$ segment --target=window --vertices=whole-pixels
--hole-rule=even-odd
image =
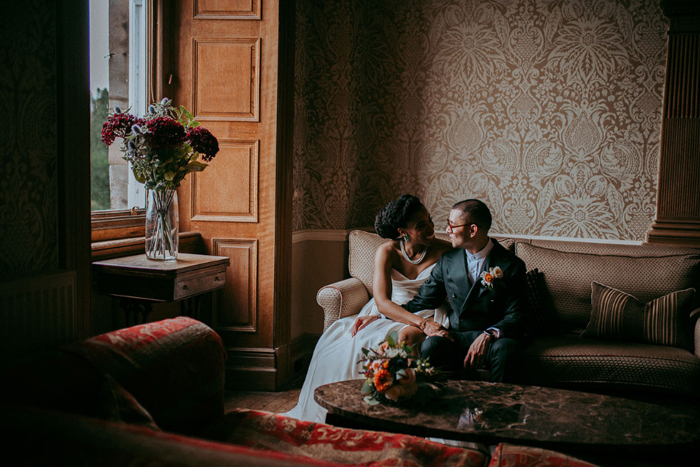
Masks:
[[[145,189],[134,178],[130,169],[123,159],[118,144],[107,147],[100,140],[102,126],[110,111],[117,106],[136,115],[144,115],[147,105],[148,61],[148,0],[120,0],[116,1],[90,0],[90,76],[91,110],[91,211],[126,211],[130,214],[145,206]],[[103,220],[106,216],[123,215],[115,212],[109,213],[100,212],[96,217]]]
[[[153,18],[158,0],[89,0],[90,31],[90,82],[91,104],[91,179],[92,241],[143,236],[145,213],[145,188],[135,180],[117,144],[108,147],[101,142],[101,129],[110,112],[116,105],[137,115],[144,115],[149,97],[154,93],[148,88],[152,80],[154,62],[151,58],[153,53]]]

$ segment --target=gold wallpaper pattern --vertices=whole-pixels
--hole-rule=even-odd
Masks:
[[[538,236],[642,241],[655,216],[662,101],[668,23],[657,0],[332,0],[297,0],[295,96],[294,229],[345,229],[371,225],[377,211],[388,201],[407,191],[421,197],[436,221],[436,228],[443,228],[452,203],[468,198],[481,198],[491,206],[494,216],[493,233]]]

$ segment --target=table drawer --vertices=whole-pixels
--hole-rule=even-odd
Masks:
[[[225,286],[226,278],[225,270],[221,270],[221,271],[197,277],[184,278],[175,284],[174,297],[175,300],[179,300],[220,288]]]

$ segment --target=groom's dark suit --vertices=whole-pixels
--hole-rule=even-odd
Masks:
[[[455,249],[443,254],[436,264],[428,280],[423,284],[415,298],[403,306],[409,311],[414,313],[421,310],[438,308],[447,297],[451,310],[449,317],[450,331],[456,342],[450,342],[444,337],[428,337],[421,348],[421,356],[430,358],[433,365],[460,368],[470,345],[487,328],[497,328],[502,336],[490,346],[488,357],[493,379],[502,381],[504,372],[509,373],[514,360],[512,353],[519,351],[519,342],[526,328],[527,296],[526,269],[523,261],[508,251],[495,240],[491,240],[494,244],[484,263],[484,270],[499,266],[503,272],[502,279],[494,279],[492,291],[482,284],[478,277],[474,283],[469,278],[465,249]],[[511,375],[506,374],[504,379],[509,379]],[[498,355],[505,351],[508,355]],[[512,360],[507,363],[503,358]]]

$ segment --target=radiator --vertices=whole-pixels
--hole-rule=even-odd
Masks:
[[[7,282],[0,283],[0,354],[6,357],[38,351],[57,346],[75,340],[77,335],[77,326],[75,296],[76,278],[74,271],[54,273]]]

